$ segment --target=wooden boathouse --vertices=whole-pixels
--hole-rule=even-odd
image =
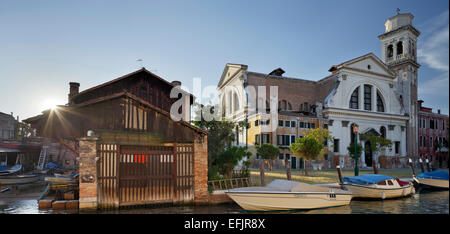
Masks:
[[[78,152],[79,178],[79,208],[108,208],[135,205],[162,203],[208,203],[207,168],[207,133],[185,121],[173,121],[170,115],[170,107],[179,99],[184,98],[187,104],[186,117],[190,115],[190,106],[193,102],[193,96],[189,94],[170,99],[170,91],[181,82],[169,82],[143,68],[134,72],[86,90],[79,93],[79,83],[71,82],[68,104],[52,110],[43,111],[41,115],[24,120],[37,130],[39,136],[57,139],[77,140],[78,145],[74,151]]]

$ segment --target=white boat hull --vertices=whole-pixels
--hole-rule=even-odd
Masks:
[[[396,198],[408,196],[415,193],[415,188],[411,185],[406,186],[398,188],[379,188],[367,186],[350,184],[343,184],[344,188],[352,193],[353,198],[360,198],[379,199],[383,199]]]
[[[314,209],[332,207],[348,205],[352,198],[352,194],[334,194],[330,195],[330,193],[292,193],[288,192],[284,193],[244,193],[246,192],[238,193],[226,192],[227,195],[245,210],[256,211],[271,211],[280,210],[278,211],[287,210]]]
[[[13,185],[24,184],[33,183],[39,180],[39,176],[37,175],[20,175],[16,176],[4,176],[0,177],[0,185]]]
[[[449,189],[449,181],[447,180],[429,179],[424,179],[420,178],[422,179],[416,179],[418,180],[420,185],[423,186],[427,186],[437,188],[446,189],[444,188]]]

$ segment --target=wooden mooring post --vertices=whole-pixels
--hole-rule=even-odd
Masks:
[[[422,173],[424,173],[425,172],[423,162],[421,158],[419,158],[419,162],[421,169]]]
[[[414,166],[413,162],[411,158],[409,158],[408,161],[410,165],[412,172],[413,176],[415,176],[415,173]]]
[[[374,159],[372,162],[374,174],[378,174],[378,170],[377,167],[376,162]]]
[[[426,163],[428,172],[432,172],[431,171],[430,163],[428,159],[426,159]]]
[[[336,167],[338,174],[339,180],[342,185],[343,182],[342,177],[342,173],[340,165],[337,165]]]

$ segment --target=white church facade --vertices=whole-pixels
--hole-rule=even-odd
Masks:
[[[285,73],[280,67],[268,74],[248,71],[248,66],[241,64],[227,64],[218,85],[218,89],[226,118],[235,122],[248,121],[249,127],[245,130],[235,129],[238,136],[236,144],[249,146],[253,151],[256,144],[268,142],[280,146],[282,152],[276,165],[284,168],[283,159],[290,158],[294,169],[301,168],[302,164],[300,160],[293,157],[288,147],[297,138],[302,136],[302,132],[311,128],[328,128],[334,140],[327,143],[329,150],[325,158],[319,162],[321,167],[333,167],[337,165],[352,167],[353,163],[347,149],[353,139],[352,126],[356,125],[359,129],[358,142],[368,147],[366,140],[359,137],[360,134],[371,134],[387,138],[393,142],[392,150],[383,150],[377,155],[365,149],[358,164],[362,167],[371,167],[374,161],[381,168],[406,167],[407,157],[417,157],[418,152],[417,143],[417,71],[420,66],[417,62],[417,38],[420,32],[412,26],[413,15],[409,14],[398,14],[385,22],[386,31],[379,38],[381,42],[382,58],[370,53],[333,66],[329,70],[332,74],[318,81],[286,77],[281,74]],[[255,93],[249,93],[250,87],[260,92],[259,86],[266,86],[265,94],[266,102],[258,100],[267,106],[255,113],[249,112],[250,99],[254,100]],[[271,119],[270,110],[270,98],[272,94],[269,86],[277,86],[277,119]],[[263,128],[261,123],[272,124],[277,127],[269,130]]]

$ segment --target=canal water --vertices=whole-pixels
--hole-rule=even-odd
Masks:
[[[384,200],[378,201],[364,201],[352,200],[350,205],[340,207],[305,211],[273,212],[263,212],[266,213],[285,213],[289,214],[293,213],[304,214],[449,214],[449,191],[422,191],[422,192],[406,198]],[[98,211],[95,213],[116,214],[236,214],[249,213],[235,204],[221,204],[223,205],[205,206],[161,207],[125,209],[105,211]],[[49,209],[45,210],[39,210],[37,204],[37,200],[20,200],[8,202],[0,200],[0,213],[17,214],[39,214],[78,213],[78,211],[58,211]]]

